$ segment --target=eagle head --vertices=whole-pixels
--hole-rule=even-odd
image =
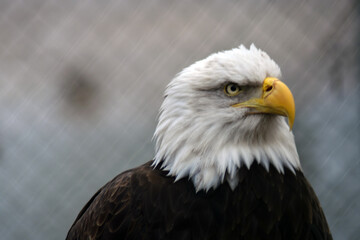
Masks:
[[[252,45],[247,49],[242,44],[239,48],[213,54],[203,60],[197,62],[181,71],[168,85],[165,94],[165,98],[161,107],[158,124],[154,136],[156,143],[156,152],[154,165],[159,165],[178,180],[185,177],[192,180],[197,191],[215,188],[226,180],[233,190],[239,181],[237,175],[239,168],[244,167],[250,168],[252,163],[256,162],[262,165],[268,170],[271,163],[279,172],[283,172],[285,167],[293,171],[301,168],[293,136],[291,130],[295,115],[295,107],[293,97],[288,87],[280,80],[281,76],[280,68],[266,53]]]

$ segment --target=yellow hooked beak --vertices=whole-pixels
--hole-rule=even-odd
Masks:
[[[264,113],[269,114],[275,114],[287,117],[290,130],[292,129],[295,117],[295,105],[293,96],[291,92],[287,86],[277,78],[268,77],[264,80],[262,90],[263,90],[261,98],[254,98],[244,102],[232,105],[234,107],[243,107],[255,109],[255,110],[252,114]]]

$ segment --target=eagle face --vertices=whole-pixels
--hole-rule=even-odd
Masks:
[[[156,154],[154,164],[159,164],[178,180],[184,177],[192,179],[197,190],[208,190],[216,187],[221,183],[226,180],[233,189],[237,186],[237,170],[241,167],[249,167],[255,161],[262,163],[267,170],[271,163],[282,173],[284,165],[292,170],[301,168],[295,145],[293,134],[289,130],[292,126],[295,114],[295,107],[293,98],[290,91],[285,84],[280,81],[281,71],[277,64],[264,52],[252,45],[248,50],[243,46],[227,51],[216,53],[203,60],[197,62],[182,71],[171,81],[166,90],[164,102],[161,107],[158,125],[154,135],[156,142]],[[288,117],[289,127],[286,123],[284,116]]]

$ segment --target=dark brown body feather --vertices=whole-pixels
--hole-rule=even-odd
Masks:
[[[174,182],[174,177],[168,177],[166,172],[151,167],[151,161],[139,167],[125,172],[116,177],[97,192],[81,211],[68,233],[67,240],[84,239],[177,239],[192,240],[217,239],[282,239],[286,240],[307,239],[332,239],[327,223],[314,191],[305,178],[302,172],[297,171],[296,175],[287,169],[281,175],[273,166],[267,171],[255,162],[249,170],[244,167],[239,170],[240,182],[233,192],[227,184],[222,184],[215,190],[195,192],[192,181],[185,179]]]

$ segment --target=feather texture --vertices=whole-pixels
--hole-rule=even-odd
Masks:
[[[253,239],[293,239],[332,239],[327,223],[314,191],[300,171],[293,172],[286,168],[283,174],[278,172],[274,166],[270,165],[268,170],[254,161],[250,168],[242,168],[238,171],[239,183],[233,191],[228,184],[223,184],[214,190],[196,192],[193,183],[185,178],[174,183],[175,178],[168,176],[168,172],[150,167],[153,162],[149,162],[139,167],[128,171],[117,176],[98,191],[82,210],[68,233],[67,240],[81,240],[85,239],[108,240],[122,239],[126,240],[169,239],[179,240],[232,239],[246,240]]]

